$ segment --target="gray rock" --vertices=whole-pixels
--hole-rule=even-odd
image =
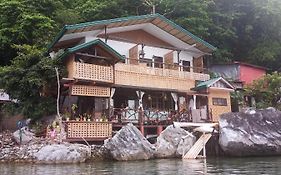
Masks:
[[[163,131],[162,132],[157,139],[156,146],[156,151],[155,156],[159,158],[179,157],[180,156],[184,153],[185,153],[192,147],[196,140],[196,139],[197,138],[187,131],[181,128],[170,125]]]
[[[112,157],[110,151],[102,145],[103,146],[99,145],[92,145],[91,148],[91,159],[88,161],[97,161],[108,160],[112,160]]]
[[[26,127],[24,127],[21,129],[22,133],[22,142],[20,142],[20,130],[18,130],[13,133],[13,137],[15,141],[19,144],[26,144],[28,143],[35,138],[34,133],[33,133],[29,131],[28,131]]]
[[[144,160],[149,159],[153,157],[154,151],[153,145],[148,142],[147,140],[141,133],[133,124],[129,123],[116,133],[113,138],[106,140],[104,146],[107,150],[108,149],[112,157],[117,160]]]
[[[220,134],[219,143],[223,151],[227,154],[233,156],[250,156],[273,155],[281,155],[281,112],[272,108],[268,108],[263,110],[241,112],[237,113],[228,113],[221,115],[219,122],[220,130]]]
[[[73,163],[84,162],[87,160],[86,159],[90,158],[90,150],[87,146],[80,144],[53,144],[51,145],[47,145],[43,147],[36,153],[34,155],[38,163]]]

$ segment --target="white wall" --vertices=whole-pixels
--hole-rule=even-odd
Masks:
[[[135,43],[131,43],[113,40],[109,40],[108,38],[107,43],[107,44],[115,50],[122,55],[125,55],[128,59],[129,55],[129,49],[130,49],[136,45]],[[153,56],[164,57],[164,55],[172,51],[173,50],[167,49],[154,47],[148,46],[144,46],[145,58],[153,59],[152,58]],[[181,51],[179,57],[180,55],[180,60],[190,61],[190,65],[192,68],[193,64],[193,56],[189,53],[185,51]],[[86,36],[85,38],[85,42],[88,42],[93,40],[98,39],[97,37],[91,36]],[[177,55],[177,51],[173,51],[173,57],[174,63],[177,63],[178,62]],[[141,48],[141,45],[138,45],[138,49],[140,52]],[[100,39],[104,42],[104,38],[99,38]]]
[[[119,53],[119,54],[127,56],[125,57],[128,58],[129,56],[129,49],[130,49],[136,45],[137,44],[132,43],[122,42],[121,41],[107,40],[107,44]]]
[[[144,46],[145,58],[151,59],[154,57],[152,56],[164,57],[164,55],[172,51],[172,50],[160,48],[148,46]],[[138,47],[139,52],[140,51],[142,47],[141,46],[140,44]]]
[[[108,39],[107,42],[107,44],[119,53],[119,54],[124,55],[128,58],[129,56],[129,49],[135,46],[137,44],[131,43],[130,43],[118,41]],[[96,39],[102,39],[100,40],[105,41],[105,39],[103,38],[99,38],[92,36],[86,36],[85,39],[86,42],[89,42]]]
[[[185,51],[181,51],[179,55],[179,59],[182,60],[186,61],[190,61],[190,65],[192,68],[193,64],[193,56],[189,54],[189,53]],[[174,59],[174,63],[177,63],[178,61],[177,51],[174,51],[173,54]]]

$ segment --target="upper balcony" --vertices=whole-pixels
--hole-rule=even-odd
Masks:
[[[67,64],[68,74],[68,78],[71,78],[79,80],[92,81],[103,83],[114,83],[113,68],[113,66],[98,65],[94,64],[77,62],[73,61],[71,61]]]
[[[79,84],[91,83],[91,85],[98,83],[103,84],[116,84],[116,86],[126,86],[155,89],[161,89],[186,92],[195,86],[195,81],[197,80],[204,81],[210,78],[203,66],[203,57],[194,58],[186,53],[181,55],[180,53],[176,51],[146,46],[147,50],[143,49],[141,45],[135,45],[128,50],[129,58],[125,60],[124,59],[120,59],[122,56],[112,49],[108,49],[109,46],[104,43],[100,40],[94,40],[94,41],[81,45],[86,45],[82,50],[80,45],[78,49],[74,48],[70,55],[65,59],[68,72],[68,78],[82,82]],[[123,62],[115,62],[123,60]]]
[[[204,81],[210,79],[209,75],[205,73],[207,71],[202,68],[196,68],[188,66],[181,66],[173,64],[168,64],[156,62],[152,62],[148,60],[135,60],[129,59],[126,63],[131,62],[130,64],[120,63],[115,64],[115,84],[119,85],[123,85],[137,87],[153,88],[175,90],[188,91],[195,86],[195,81],[197,80]]]
[[[75,62],[74,66],[74,70],[75,72],[73,76],[73,78],[77,79],[90,80],[99,82],[112,83],[113,83],[114,78],[113,77],[113,67],[111,66],[103,66],[99,65],[76,62]]]

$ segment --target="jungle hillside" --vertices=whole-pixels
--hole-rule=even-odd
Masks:
[[[47,47],[64,25],[98,20],[115,18],[129,16],[149,14],[155,12],[163,15],[204,40],[208,42],[217,48],[210,60],[211,63],[225,63],[235,61],[240,61],[268,68],[268,73],[281,71],[281,0],[0,0],[0,88],[10,95],[11,99],[17,99],[17,103],[12,105],[5,106],[5,110],[19,112],[28,117],[36,118],[45,115],[55,113],[56,96],[54,87],[56,87],[56,75],[54,67],[58,66],[61,74],[65,73],[61,67],[60,60],[52,59],[46,54]],[[280,86],[281,82],[280,74],[275,73],[277,93],[281,94]],[[276,92],[271,95],[276,97]],[[50,91],[47,95],[44,93]]]

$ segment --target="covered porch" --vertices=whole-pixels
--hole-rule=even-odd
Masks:
[[[129,122],[139,125],[161,125],[166,126],[173,123],[174,121],[183,122],[211,122],[212,116],[208,110],[208,99],[207,95],[200,94],[196,94],[163,90],[157,89],[141,89],[141,90],[133,88],[117,87],[113,89],[114,93],[111,98],[110,119],[114,124],[125,124]]]
[[[67,128],[67,138],[69,141],[84,140],[104,140],[111,137],[112,133],[128,123],[132,123],[139,128],[144,135],[148,135],[152,133],[158,135],[167,126],[176,121],[179,122],[211,122],[212,116],[208,110],[208,97],[205,95],[168,91],[157,89],[141,89],[122,87],[100,87],[107,89],[107,93],[99,93],[86,96],[84,94],[80,95],[76,93],[72,93],[72,95],[65,96],[61,106],[65,117],[65,121]]]

